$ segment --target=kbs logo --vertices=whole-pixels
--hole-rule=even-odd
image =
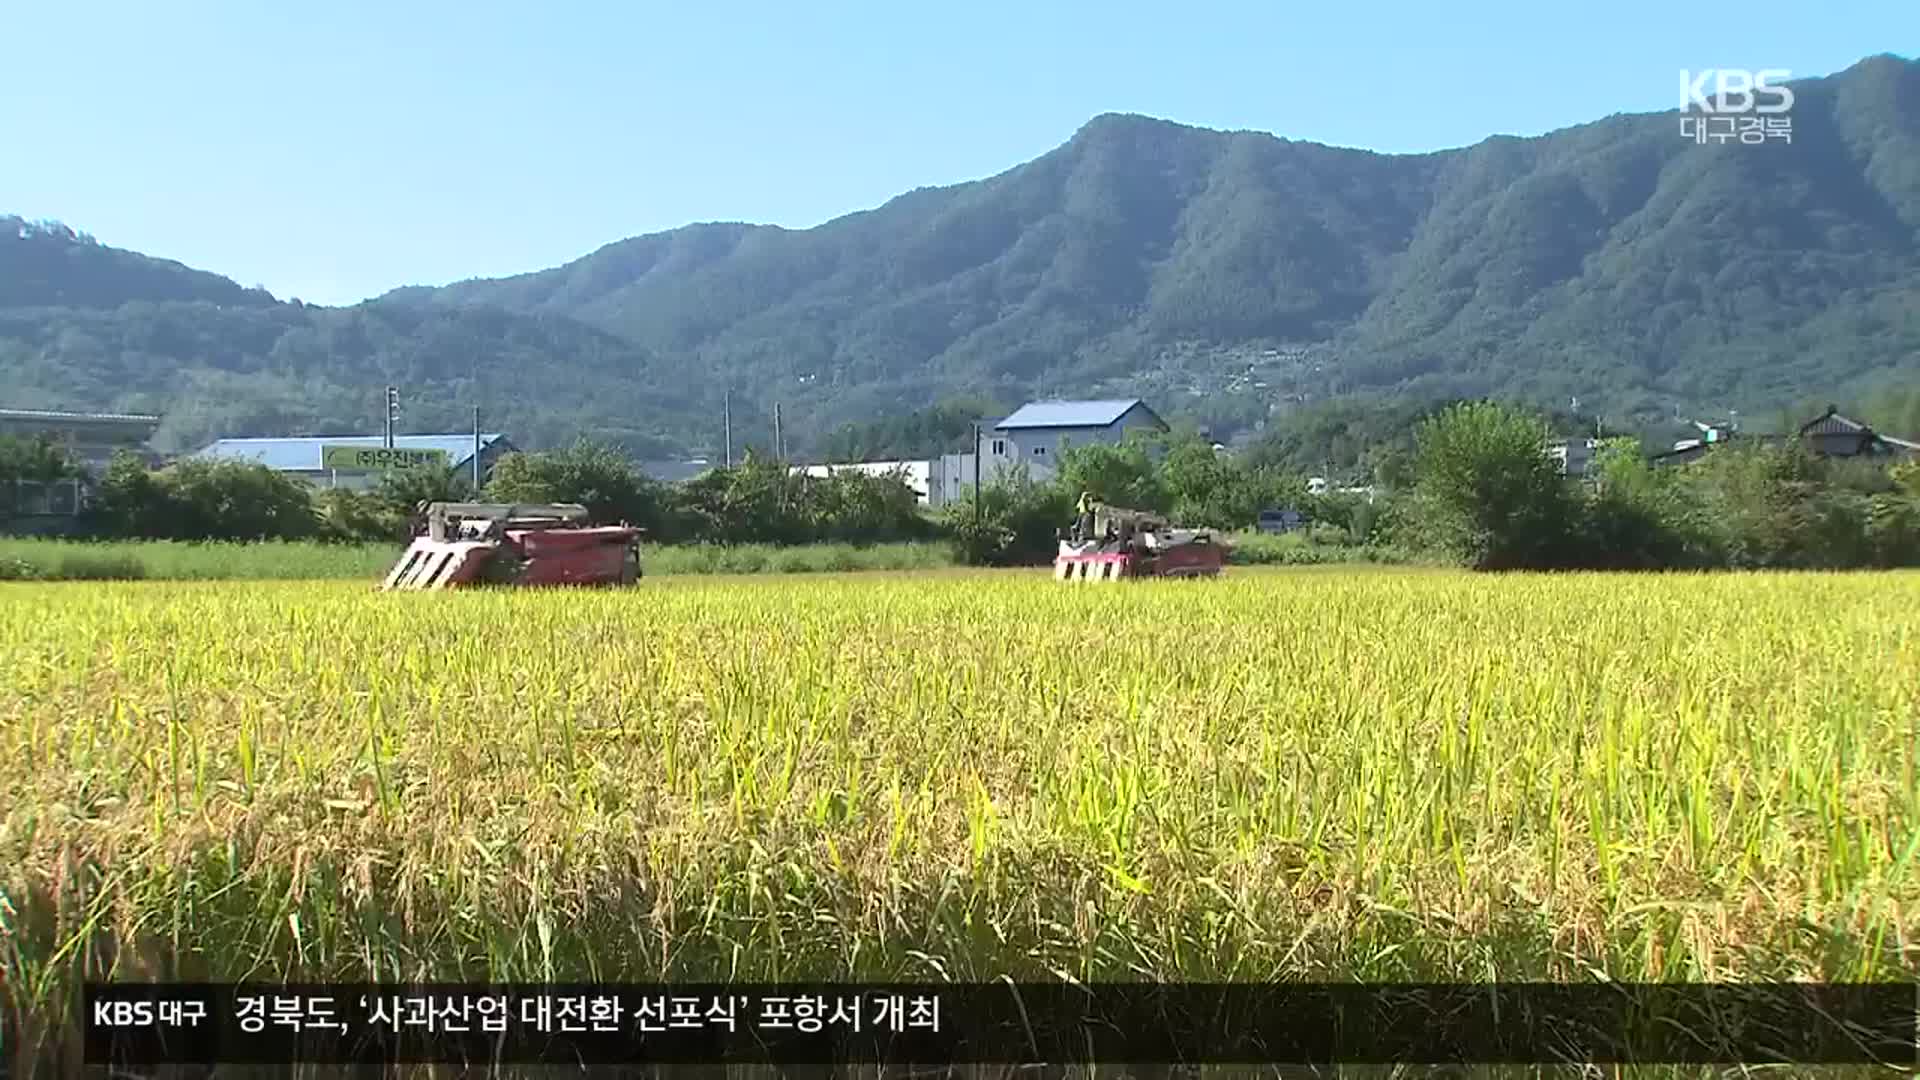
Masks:
[[[93,1002],[93,1024],[99,1027],[152,1026],[155,1021],[154,1004],[150,1001],[107,1000]]]
[[[164,1027],[195,1027],[207,1014],[207,1001],[189,996],[142,1000],[95,999],[91,1001],[91,1022],[93,1028]]]
[[[1680,121],[1682,137],[1701,145],[1734,141],[1756,145],[1775,140],[1787,143],[1792,142],[1791,117],[1784,115],[1791,109],[1795,99],[1791,89],[1782,84],[1792,76],[1786,69],[1766,69],[1755,72],[1739,69],[1709,69],[1697,72],[1680,70]]]
[[[1795,98],[1790,88],[1780,84],[1792,77],[1787,69],[1768,69],[1752,72],[1742,69],[1707,69],[1697,73],[1682,69],[1680,73],[1680,111],[1713,114],[1784,114],[1792,108]],[[1776,103],[1763,105],[1758,100],[1763,94],[1777,99]]]

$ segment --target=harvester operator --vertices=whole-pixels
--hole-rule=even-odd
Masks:
[[[1091,493],[1083,490],[1076,505],[1075,542],[1083,542],[1093,537],[1094,527],[1094,503]]]

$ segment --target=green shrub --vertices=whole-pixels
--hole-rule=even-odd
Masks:
[[[40,580],[44,576],[43,571],[36,565],[22,558],[8,557],[0,557],[0,581]]]
[[[650,545],[643,546],[641,557],[644,572],[649,575],[708,574],[716,572],[719,548],[714,545]]]
[[[0,538],[0,563],[12,562],[34,568],[35,577],[42,580],[136,578],[163,580],[377,579],[387,570],[399,553],[399,545],[264,541],[251,543],[155,541],[81,541],[44,538]]]
[[[1524,410],[1491,401],[1455,405],[1421,424],[1418,430],[1417,492],[1422,531],[1431,544],[1479,570],[1543,568],[1564,560],[1578,507],[1555,463],[1546,453],[1548,431],[1540,420]]]
[[[377,542],[404,543],[410,539],[408,511],[378,492],[365,493],[342,489],[328,489],[317,494],[314,502],[322,522],[321,538],[332,542],[343,543]]]
[[[135,456],[123,452],[115,457],[97,483],[88,517],[94,532],[108,536],[195,541],[303,540],[323,536],[324,525],[310,485],[258,463],[188,459],[151,473]]]
[[[76,553],[62,556],[53,575],[58,580],[78,581],[93,580],[140,580],[148,576],[145,564],[138,557],[128,554],[98,554]]]
[[[1058,549],[1058,531],[1069,523],[1074,500],[1065,486],[1032,482],[1023,466],[1001,472],[992,485],[981,488],[977,513],[972,490],[960,500],[943,507],[939,518],[951,537],[954,556],[961,563],[972,565],[1039,565],[1051,562]]]
[[[1874,496],[1871,501],[1867,526],[1867,539],[1875,566],[1888,567],[1920,565],[1920,498],[1908,495],[1886,494]]]
[[[1254,566],[1263,565],[1322,565],[1342,563],[1367,563],[1400,564],[1416,561],[1414,555],[1403,549],[1382,545],[1322,544],[1313,542],[1306,534],[1296,532],[1280,535],[1241,533],[1225,537],[1229,546],[1228,565]]]
[[[743,545],[721,548],[717,568],[720,573],[741,574],[761,573],[768,569],[772,553],[767,547],[759,545]]]
[[[810,549],[799,547],[788,547],[776,550],[768,560],[767,569],[776,573],[799,573],[808,572],[814,569]]]

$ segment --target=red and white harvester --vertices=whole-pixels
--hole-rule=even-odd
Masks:
[[[496,585],[521,586],[607,586],[632,584],[640,579],[639,529],[626,525],[591,526],[587,508],[576,504],[495,504],[435,502],[424,506],[414,539],[379,587],[383,590],[428,590]]]
[[[1229,547],[1206,529],[1179,529],[1171,527],[1165,519],[1150,513],[1110,508],[1100,504],[1086,504],[1070,532],[1062,530],[1054,568],[1056,580],[1093,581],[1158,577],[1211,577],[1221,574]]]

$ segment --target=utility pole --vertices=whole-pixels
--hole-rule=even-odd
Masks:
[[[475,405],[473,409],[472,492],[472,498],[477,501],[480,497],[481,483],[481,460],[482,442],[479,405]]]
[[[781,422],[781,407],[779,402],[775,402],[773,406],[773,431],[776,457],[783,463],[786,459]]]
[[[725,454],[725,462],[728,469],[733,467],[731,417],[730,408],[730,389],[723,392],[723,419]]]
[[[391,450],[394,446],[396,426],[399,414],[399,392],[397,387],[389,385],[386,389],[386,414],[384,438],[384,444],[387,449]]]
[[[981,515],[981,425],[976,421],[973,425],[974,440],[973,455],[973,480],[974,496],[973,501],[975,534],[977,538]]]

